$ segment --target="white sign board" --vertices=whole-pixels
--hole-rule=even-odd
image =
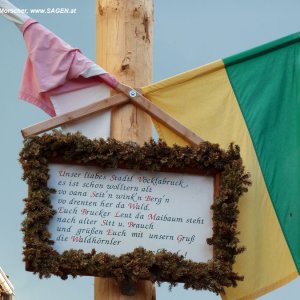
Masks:
[[[132,252],[135,248],[140,247],[156,252],[164,249],[182,255],[196,262],[206,262],[214,256],[212,246],[207,245],[206,239],[213,235],[212,212],[210,208],[213,202],[214,194],[214,178],[210,176],[191,175],[174,173],[127,170],[121,169],[102,169],[91,166],[83,166],[63,164],[49,164],[49,176],[48,187],[56,189],[56,193],[51,195],[51,203],[57,214],[51,219],[48,229],[55,243],[53,248],[61,254],[64,250],[79,249],[89,253],[93,248],[98,252],[105,252],[116,255]]]

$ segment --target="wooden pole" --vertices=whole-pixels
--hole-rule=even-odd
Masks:
[[[97,26],[96,30],[97,38],[97,48],[96,59],[98,64],[117,77],[119,81],[133,87],[140,87],[151,83],[152,79],[152,51],[153,5],[153,0],[97,0]],[[141,144],[152,136],[152,131],[150,117],[132,105],[126,105],[120,109],[114,110],[111,129],[111,136],[119,140],[126,141],[134,141]]]
[[[143,86],[151,83],[152,77],[152,49],[153,15],[153,0],[96,0],[96,62],[119,79],[123,83],[134,87],[139,86]],[[111,136],[122,141],[133,141],[141,144],[152,136],[152,130],[150,117],[134,105],[130,104],[113,110],[111,126]],[[121,294],[119,287],[113,279],[95,278],[95,300],[150,300],[155,297],[155,293],[152,283],[148,281],[140,281],[137,286],[137,293],[133,296],[128,297]]]

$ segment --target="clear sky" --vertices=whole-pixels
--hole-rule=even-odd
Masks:
[[[155,9],[153,81],[157,81],[201,65],[239,52],[298,31],[300,27],[300,0],[224,0],[154,0]],[[16,290],[17,300],[44,300],[61,299],[66,300],[93,299],[93,279],[87,277],[63,281],[58,278],[43,280],[32,274],[24,271],[24,264],[22,260],[22,237],[21,228],[23,204],[22,199],[26,197],[27,186],[21,180],[22,171],[18,162],[18,154],[22,146],[20,129],[49,118],[46,114],[35,107],[16,98],[26,57],[26,53],[21,34],[13,24],[0,17],[0,98],[3,105],[0,110],[0,123],[2,128],[0,158],[0,185],[1,189],[0,206],[0,265],[8,274]],[[72,45],[79,48],[91,59],[95,59],[95,1],[69,0],[31,0],[27,1],[11,0],[15,5],[22,8],[77,8],[77,13],[72,15],[60,14],[36,14],[31,16],[56,33]],[[220,299],[213,294],[183,290],[180,286],[175,288],[169,293],[167,285],[157,288],[157,299],[203,299],[207,300]],[[300,280],[297,279],[284,287],[261,298],[265,300],[278,300],[282,299],[299,300]]]

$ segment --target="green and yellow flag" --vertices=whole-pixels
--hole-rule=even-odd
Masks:
[[[210,64],[143,88],[144,95],[165,111],[206,140],[220,145],[226,149],[231,141],[241,146],[241,153],[247,170],[251,173],[252,183],[248,193],[240,200],[240,214],[238,223],[241,245],[246,246],[247,251],[238,256],[234,269],[246,278],[235,288],[227,289],[223,299],[230,300],[253,299],[284,284],[297,277],[300,270],[300,35],[297,33],[245,52]],[[187,143],[162,125],[156,122],[156,127],[161,138],[171,144],[183,144]]]

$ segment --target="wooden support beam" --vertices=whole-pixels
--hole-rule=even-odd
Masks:
[[[70,112],[50,119],[39,123],[21,130],[22,134],[24,138],[41,133],[45,132],[49,130],[68,123],[114,107],[126,104],[130,102],[139,107],[145,112],[180,136],[192,145],[199,145],[203,140],[203,139],[169,115],[142,95],[139,91],[125,85],[119,83],[117,90],[122,92],[111,97]]]
[[[196,146],[203,142],[203,139],[186,127],[179,122],[163,111],[158,107],[144,97],[140,95],[132,99],[131,98],[132,102],[142,109],[158,121],[174,132],[192,145]]]
[[[109,98],[101,100],[92,104],[83,107],[68,113],[58,116],[52,118],[23,129],[21,131],[24,138],[42,133],[54,128],[64,125],[72,121],[80,119],[94,114],[103,111],[107,110],[116,106],[128,103],[130,101],[129,97],[124,94],[119,93]]]
[[[122,84],[118,84],[117,90],[122,92],[128,96],[135,105],[139,107],[145,112],[167,127],[194,146],[196,146],[203,142],[204,140],[192,131],[186,127],[169,115],[162,110],[157,106],[150,101],[139,92],[139,90],[132,89],[131,87]]]

